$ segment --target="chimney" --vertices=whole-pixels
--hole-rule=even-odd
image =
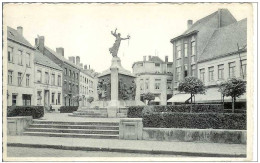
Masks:
[[[23,27],[19,26],[17,28],[17,32],[21,35],[23,36]]]
[[[187,23],[187,28],[189,29],[193,24],[193,20],[188,20]]]
[[[149,56],[149,60],[147,61],[151,61],[151,56],[149,54],[148,58]]]
[[[168,56],[165,56],[165,63],[169,62],[168,61]]]
[[[76,56],[76,65],[80,65],[80,57],[78,56]]]
[[[87,70],[88,69],[87,65],[84,65],[84,70]]]
[[[45,45],[44,44],[45,40],[44,36],[40,36],[36,38],[35,39],[35,45],[39,51],[43,53],[44,51],[44,47]]]
[[[69,58],[68,56],[69,61],[75,64],[75,57],[74,56],[70,56]]]
[[[60,47],[58,48],[56,48],[56,53],[64,57],[64,48]]]
[[[143,61],[146,61],[146,56],[143,56]]]

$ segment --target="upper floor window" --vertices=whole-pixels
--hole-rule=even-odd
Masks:
[[[176,53],[177,51],[176,55],[177,54],[176,58],[181,58],[181,45],[178,45],[176,48]]]
[[[13,62],[13,48],[9,47],[8,48],[8,62]]]
[[[177,67],[179,68],[176,68],[176,76],[177,80],[180,80],[181,78],[181,67]]]
[[[149,79],[146,79],[145,86],[146,90],[150,89],[149,88]]]
[[[172,89],[172,80],[167,80],[167,89]]]
[[[55,85],[55,74],[52,74],[51,83],[53,85]]]
[[[182,66],[181,65],[181,60],[182,62],[181,58],[180,58],[176,60],[176,67]]]
[[[140,90],[144,90],[144,83],[142,78],[140,81]]]
[[[30,54],[28,53],[26,53],[26,66],[29,67],[30,67]]]
[[[213,66],[208,68],[209,74],[209,81],[213,81],[214,79],[214,67]]]
[[[224,64],[220,64],[222,65],[218,65],[218,79],[222,80],[223,78],[224,80]]]
[[[17,57],[18,61],[19,66],[20,65],[24,64],[22,62],[22,51],[19,50],[18,53]]]
[[[42,81],[42,72],[39,70],[37,70],[36,81],[36,82],[41,83]]]
[[[69,76],[73,75],[71,74],[71,70],[69,70]]]
[[[30,84],[30,75],[28,74],[26,74],[26,86],[29,86]]]
[[[47,72],[45,72],[45,84],[49,84],[49,73]]]
[[[67,68],[64,69],[65,75],[67,75]]]
[[[18,86],[22,85],[21,84],[22,80],[22,73],[18,72],[18,78],[17,76]]]
[[[78,73],[76,73],[76,79],[78,79]]]
[[[186,42],[184,45],[184,57],[188,57],[188,44]]]
[[[191,55],[196,55],[195,51],[196,52],[195,50],[196,42],[194,41],[192,42],[191,43]]]
[[[184,77],[187,77],[188,75],[188,65],[186,63],[184,66]]]
[[[155,63],[156,68],[157,67],[160,67],[160,63]]]
[[[203,82],[205,82],[205,69],[203,68],[204,69],[200,69],[200,80]]]
[[[73,73],[73,78],[75,79],[76,78],[75,73],[74,71]]]
[[[231,78],[235,77],[235,62],[230,62],[229,65],[229,78]]]
[[[242,60],[241,63],[241,76],[245,79],[247,75],[247,60],[245,59],[246,60]]]
[[[8,84],[12,84],[13,82],[13,71],[8,70]]]
[[[161,89],[160,88],[161,79],[155,79],[155,89],[157,90]]]
[[[61,77],[62,76],[58,75],[58,86],[61,86]]]

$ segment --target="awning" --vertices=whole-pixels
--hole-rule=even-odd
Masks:
[[[157,102],[161,102],[160,98],[158,97],[154,97],[156,98],[152,101]]]
[[[195,95],[195,102],[201,102],[205,103],[212,102],[221,102],[223,101],[223,97],[221,93],[221,92],[217,91],[220,89],[218,88],[209,88],[207,89],[205,94],[199,94]],[[243,101],[246,101],[246,94],[245,94],[235,100],[238,102]],[[228,97],[225,96],[224,99],[225,102],[232,102],[232,98],[230,96]]]
[[[181,94],[176,94],[171,97],[173,98],[171,98],[166,102],[182,102],[183,103],[191,97],[191,95],[189,94],[179,93]]]

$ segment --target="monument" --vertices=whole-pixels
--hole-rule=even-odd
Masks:
[[[121,38],[121,34],[116,32],[117,28],[115,31],[110,33],[116,38],[114,45],[109,49],[110,54],[112,54],[112,62],[110,68],[102,72],[98,77],[97,92],[98,96],[98,100],[92,102],[89,108],[85,108],[73,113],[73,115],[83,115],[85,110],[86,115],[90,109],[96,108],[96,110],[106,110],[107,113],[107,117],[122,117],[121,110],[125,109],[129,106],[145,105],[139,100],[140,94],[135,94],[140,91],[136,91],[135,75],[130,72],[122,67],[120,58],[117,56],[121,41],[124,40],[130,39],[130,36],[128,34],[127,38]]]

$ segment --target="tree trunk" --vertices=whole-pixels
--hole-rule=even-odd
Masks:
[[[191,95],[191,104],[190,111],[192,114],[192,103],[193,105],[192,97],[192,93]]]
[[[235,100],[233,96],[232,99],[232,112],[233,114],[235,109],[234,104]]]

